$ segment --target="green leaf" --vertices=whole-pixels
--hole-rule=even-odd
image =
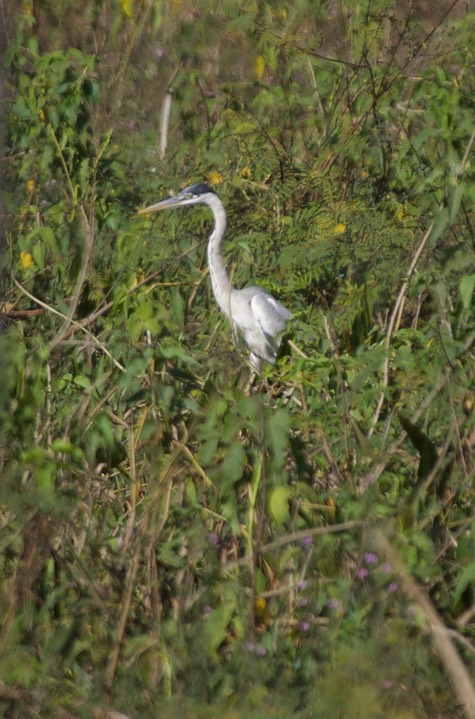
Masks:
[[[161,353],[164,358],[173,360],[178,359],[182,361],[186,364],[196,365],[200,364],[189,354],[188,354],[182,345],[175,344],[174,346],[161,347]]]
[[[241,479],[243,475],[244,467],[246,458],[246,454],[241,442],[238,441],[233,443],[227,452],[223,463],[221,472],[223,485],[228,488],[233,485]]]
[[[91,385],[91,381],[90,380],[87,376],[83,375],[76,375],[73,380],[74,384],[82,389],[89,389]]]
[[[35,467],[34,472],[38,489],[47,494],[53,494],[55,487],[55,477],[57,466],[55,462],[47,460],[40,465]]]
[[[473,583],[475,583],[475,562],[472,562],[465,567],[462,572],[458,578],[455,589],[453,597],[453,606],[456,607],[462,595],[469,586]]]
[[[209,614],[206,624],[206,631],[208,638],[209,651],[213,655],[220,646],[226,639],[228,635],[228,628],[231,620],[236,609],[236,600],[231,597],[228,592],[228,595],[220,605]]]
[[[374,457],[374,452],[370,442],[354,417],[350,415],[349,418],[359,446],[361,451],[365,456],[370,457]]]
[[[470,308],[473,294],[475,286],[475,273],[470,275],[465,275],[461,278],[459,287],[463,305],[464,309],[466,310]]]
[[[78,461],[83,458],[84,454],[81,448],[65,440],[59,439],[52,442],[51,448],[53,452],[65,454],[70,455],[73,460]]]
[[[465,190],[465,186],[463,182],[457,184],[452,193],[449,204],[449,220],[452,225],[455,222],[459,211],[462,198]]]
[[[398,412],[398,417],[403,427],[420,456],[420,460],[418,472],[418,478],[422,479],[428,476],[438,460],[438,455],[436,447],[427,435],[418,427],[409,420],[402,412]]]
[[[291,495],[290,489],[285,486],[279,486],[274,488],[269,492],[268,499],[268,509],[274,522],[279,525],[285,524],[290,518],[290,509],[289,502]]]
[[[214,436],[201,443],[197,457],[199,462],[205,466],[210,466],[212,462],[216,455],[218,447],[218,437]]]
[[[438,212],[434,219],[434,223],[430,238],[432,245],[436,244],[435,243],[443,233],[449,223],[449,211],[447,207],[442,207]]]
[[[272,414],[268,425],[268,434],[269,440],[274,456],[277,465],[282,465],[284,460],[286,450],[288,446],[289,438],[290,417],[288,413],[285,409],[279,409]]]

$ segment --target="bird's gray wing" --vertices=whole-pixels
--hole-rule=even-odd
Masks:
[[[253,315],[259,323],[266,336],[275,340],[284,329],[286,321],[290,319],[292,315],[285,307],[269,294],[261,291],[253,296],[250,301],[250,307]]]

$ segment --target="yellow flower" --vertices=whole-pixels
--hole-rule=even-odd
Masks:
[[[45,114],[43,110],[41,109],[38,111],[38,115],[41,122],[44,123],[45,121]]]
[[[261,54],[256,57],[255,64],[255,75],[257,79],[261,79],[264,73],[265,68],[266,64],[264,59]]]
[[[123,11],[127,17],[131,18],[133,14],[133,0],[121,0],[121,6]]]
[[[243,179],[246,179],[251,177],[251,169],[247,166],[245,166],[245,167],[241,169],[240,174]]]
[[[256,624],[262,627],[269,623],[269,613],[267,605],[266,599],[262,597],[256,597],[255,602],[255,616]]]
[[[333,228],[333,234],[336,235],[340,235],[344,233],[346,229],[346,225],[343,223],[337,223]]]
[[[35,181],[31,179],[26,182],[26,187],[29,194],[30,192],[30,194],[34,191],[35,187]]]
[[[222,175],[218,172],[214,171],[208,174],[208,182],[210,186],[212,186],[221,183],[223,179]]]
[[[256,616],[260,618],[260,619],[264,619],[266,615],[267,611],[267,603],[265,598],[261,597],[256,597],[255,602],[255,610]]]
[[[23,251],[20,254],[20,260],[23,267],[25,269],[33,265],[33,260],[32,256],[29,252]]]

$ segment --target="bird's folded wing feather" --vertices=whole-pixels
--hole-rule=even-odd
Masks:
[[[283,330],[287,320],[291,318],[291,313],[271,295],[267,294],[255,294],[250,301],[250,306],[253,316],[256,318],[265,334],[274,338]]]

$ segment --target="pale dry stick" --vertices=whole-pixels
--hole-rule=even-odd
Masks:
[[[114,681],[128,619],[134,586],[140,562],[140,556],[145,544],[146,539],[151,540],[150,530],[151,512],[149,507],[145,512],[137,534],[134,551],[128,567],[120,614],[117,622],[115,642],[111,652],[105,675],[105,686],[107,691],[111,692]],[[166,479],[167,485],[163,493],[156,490],[149,495],[149,505],[154,506],[153,500],[159,497],[162,501],[162,515],[158,526],[153,529],[154,542],[159,537],[165,525],[169,515],[173,485],[173,477],[168,478],[169,473],[180,452],[180,448],[175,447],[163,472],[158,483],[161,491]]]
[[[466,482],[469,475],[469,470],[467,465],[465,452],[463,450],[463,441],[460,432],[460,427],[458,419],[457,420],[456,402],[453,395],[452,389],[449,385],[448,389],[450,406],[452,411],[454,431],[457,439],[457,454],[463,470],[464,478]]]
[[[135,450],[136,444],[134,436],[134,415],[131,411],[130,424],[125,423],[127,427],[128,434],[129,454],[129,466],[130,468],[128,473],[130,478],[130,511],[124,535],[121,552],[124,563],[128,554],[129,548],[132,541],[136,518],[137,498],[137,487],[141,485],[137,477],[136,458]]]
[[[98,319],[109,311],[114,305],[114,301],[109,301],[97,310],[78,322],[73,322],[70,328],[64,334],[62,341],[68,339],[74,332],[76,328],[83,329],[94,323]],[[127,298],[161,274],[164,272],[162,267],[153,272],[149,275],[138,282],[125,293],[124,298]],[[163,287],[183,286],[184,282],[165,282],[161,283],[156,284]],[[197,243],[177,257],[178,261],[196,249],[200,243]]]
[[[143,544],[141,539],[148,531],[150,512],[146,512],[140,535],[137,540],[134,552],[129,562],[125,583],[125,587],[122,599],[120,615],[117,624],[115,642],[112,648],[106,670],[105,675],[105,687],[107,691],[111,692],[115,677],[121,649],[129,614],[132,596],[136,578],[140,562],[140,557]]]
[[[78,205],[85,233],[85,246],[81,262],[81,266],[76,281],[67,317],[58,331],[55,337],[50,341],[49,346],[50,350],[54,349],[63,339],[71,324],[79,302],[82,288],[86,279],[87,271],[92,253],[94,242],[94,209],[91,210],[91,219],[88,218],[82,204]],[[77,189],[72,180],[62,149],[52,125],[47,125],[56,148],[67,182],[69,188],[70,198],[74,208],[77,202]],[[94,207],[94,197],[91,206]]]
[[[63,168],[69,190],[71,202],[72,202],[73,206],[76,204],[77,198],[77,191],[72,180],[62,149],[55,132],[51,124],[48,124],[47,127],[57,151],[59,159]]]
[[[475,615],[475,605],[473,605],[466,610],[458,617],[457,616],[456,622],[457,626],[464,628],[472,619]]]
[[[359,520],[350,520],[346,522],[333,525],[318,527],[311,529],[298,531],[277,539],[272,542],[258,546],[259,553],[269,552],[291,543],[297,542],[310,537],[343,532],[364,526],[363,522]],[[245,556],[231,563],[228,569],[234,568],[232,567],[250,565],[252,558],[250,555],[246,554]]]
[[[381,392],[372,425],[368,433],[368,438],[370,438],[374,432],[384,403],[384,390],[388,385],[389,379],[390,357],[389,353],[392,336],[398,329],[400,324],[408,286],[417,264],[429,238],[434,225],[433,221],[422,239],[420,244],[415,254],[407,275],[403,283],[391,315],[385,341],[386,353],[383,370],[383,391]],[[469,155],[475,139],[475,129],[474,129],[466,148],[460,167],[460,175],[466,169]],[[456,2],[454,2],[450,9],[455,6]]]
[[[437,379],[435,384],[429,393],[411,418],[411,423],[416,424],[420,418],[449,381],[452,373],[452,368],[449,364]],[[398,436],[390,449],[385,452],[382,456],[366,475],[371,480],[366,482],[359,482],[363,486],[368,486],[376,483],[387,465],[387,461],[389,457],[394,455],[407,436],[404,429]],[[475,334],[470,337],[462,349],[462,353],[468,352],[475,339]]]
[[[49,343],[50,350],[52,350],[61,343],[72,322],[75,313],[80,299],[82,289],[86,279],[87,272],[93,249],[94,241],[94,218],[92,215],[91,220],[88,219],[82,203],[79,208],[85,233],[85,237],[86,241],[81,262],[81,266],[78,274],[68,310],[67,317],[56,334]]]
[[[431,632],[433,643],[456,695],[464,708],[467,719],[475,719],[475,690],[471,678],[456,649],[453,644],[451,631],[446,627],[426,593],[417,584],[397,552],[389,541],[380,530],[374,530],[373,535],[374,544],[379,547],[398,574],[404,591],[423,611],[428,628]]]
[[[280,547],[306,538],[320,535],[343,532],[363,526],[363,522],[356,520],[351,520],[346,522],[327,526],[318,527],[306,530],[301,530],[279,538],[269,543],[260,546],[259,551],[264,552],[271,551]]]
[[[0,305],[0,312],[4,314],[9,318],[16,319],[14,318],[19,318],[19,319],[32,317],[37,316],[43,314],[43,309],[31,310],[9,310],[5,304],[2,305]]]
[[[162,109],[160,128],[160,159],[164,159],[168,145],[168,139],[169,123],[172,105],[173,95],[173,89],[172,87],[175,80],[183,65],[181,62],[176,69],[168,83]]]
[[[118,85],[124,76],[132,54],[143,32],[154,4],[154,0],[148,0],[148,2],[142,4],[143,6],[142,15],[136,21],[134,19],[132,35],[130,41],[122,55],[122,59],[116,72],[109,82],[109,90]]]
[[[291,340],[287,340],[289,345],[299,356],[303,358],[308,359],[308,356]]]
[[[85,238],[86,240],[81,265],[76,282],[67,316],[61,314],[56,311],[57,315],[63,317],[64,321],[56,335],[49,343],[50,350],[54,349],[62,340],[65,336],[72,322],[80,297],[82,288],[86,279],[87,270],[92,253],[94,241],[94,220],[93,209],[91,213],[91,220],[89,220],[82,204],[78,205],[83,225],[85,229]],[[77,202],[77,189],[74,184],[67,165],[60,143],[52,126],[48,123],[48,128],[63,168],[69,190],[70,198],[74,208]],[[45,307],[36,299],[35,301],[42,306]],[[52,312],[52,307],[48,309]],[[95,205],[92,203],[91,208]]]
[[[453,418],[452,425],[446,432],[446,439],[440,451],[435,450],[437,458],[429,473],[421,484],[419,491],[422,496],[426,495],[436,478],[438,473],[442,467],[452,444],[455,431],[453,426],[456,425],[456,418]],[[427,524],[424,520],[419,526],[423,527]]]
[[[91,340],[71,340],[61,340],[61,345],[66,346],[76,347],[80,347],[84,349],[91,349],[96,347],[96,343]],[[43,310],[40,311],[43,312]]]
[[[169,87],[166,92],[163,104],[160,125],[160,159],[164,159],[168,144],[168,136],[169,122],[173,97],[173,91]]]
[[[316,105],[321,118],[323,121],[325,118],[325,114],[322,103],[317,81],[315,73],[309,56],[307,56],[307,68],[310,79],[310,83],[314,92],[316,100]],[[320,134],[317,125],[316,127],[317,134]]]
[[[410,266],[406,277],[402,285],[392,312],[390,318],[385,341],[385,346],[386,354],[383,367],[383,376],[382,380],[383,390],[381,391],[371,428],[368,433],[368,439],[371,437],[375,430],[385,399],[385,395],[384,391],[387,387],[389,382],[390,358],[390,348],[393,335],[399,328],[408,287],[422,253],[426,246],[434,225],[434,220],[430,225],[417,249]]]
[[[173,487],[173,478],[168,480],[168,485],[166,491],[160,491],[154,490],[155,493],[149,492],[147,500],[149,504],[156,506],[158,500],[162,500],[162,506],[166,507],[162,514],[162,519],[159,525],[154,528],[154,536],[158,536],[164,528],[168,517],[171,501],[171,495]],[[173,452],[170,456],[167,464],[164,468],[158,483],[160,488],[167,476],[176,460],[180,455],[180,451],[183,449],[183,445],[177,442],[174,446]],[[143,426],[146,415],[145,411],[139,423],[139,431],[135,433],[134,446],[137,445],[139,435]],[[208,510],[208,512],[218,519],[222,520],[224,518]]]
[[[457,527],[452,531],[452,536],[454,537],[455,541],[466,532],[475,520],[475,512],[465,518],[463,522],[459,523]],[[466,480],[471,481],[475,476],[475,468],[474,466]]]
[[[53,440],[52,429],[53,425],[52,418],[53,414],[52,409],[52,403],[51,399],[52,395],[52,382],[51,365],[49,361],[46,364],[46,373],[47,381],[45,391],[45,406],[46,422],[44,422],[47,434],[47,446],[50,451]]]
[[[453,629],[447,629],[449,635],[452,636],[455,641],[462,645],[465,649],[469,651],[475,655],[475,645],[466,637]]]
[[[341,390],[341,396],[343,401],[345,416],[351,422],[352,418],[349,410],[347,393],[348,385],[345,380],[344,371],[338,348],[333,338],[327,316],[322,310],[321,312],[324,322],[325,333],[330,344],[331,349],[336,368]],[[350,456],[348,432],[347,427],[347,421],[344,424],[344,435],[345,457],[347,458]]]
[[[212,481],[209,476],[201,466],[187,446],[184,443],[181,445],[183,454],[184,454],[201,477],[207,486],[212,486]]]
[[[463,157],[462,160],[460,168],[460,174],[463,173],[467,166],[468,157],[475,139],[475,128],[474,128]]]
[[[281,585],[278,587],[270,590],[259,592],[259,597],[267,599],[282,596],[290,593],[295,592],[301,589],[301,579],[299,581],[288,584]]]
[[[438,22],[425,36],[420,38],[418,45],[408,54],[407,58],[394,75],[389,75],[385,72],[384,93],[386,97],[393,86],[401,77],[404,78],[404,74],[412,62],[413,58],[417,56],[421,49],[427,47],[433,36],[435,36],[449,15],[460,0],[454,0],[442,15],[438,18]],[[305,57],[313,57],[328,62],[350,68],[356,71],[369,68],[367,62],[353,62],[350,60],[330,56],[304,44],[297,45],[297,49]],[[339,150],[333,153],[329,161],[325,164],[324,169],[327,173],[333,165],[354,136],[354,132],[345,139],[341,142]],[[358,118],[354,127],[354,131],[363,123],[370,113],[374,111],[374,100],[371,108],[365,113]],[[380,91],[376,99],[380,99],[384,94]],[[361,91],[366,92],[366,83],[364,83]],[[399,43],[403,40],[401,36]]]
[[[446,535],[443,543],[435,556],[434,562],[437,566],[441,559],[446,553],[448,551],[458,547],[458,540],[461,535],[465,533],[466,529],[471,526],[475,516],[472,515],[456,528]],[[446,513],[453,500],[453,494],[451,494],[449,490],[444,496],[441,507],[439,511],[433,511],[434,517],[439,516],[447,516]],[[472,481],[475,477],[475,468],[474,466],[465,479],[467,486],[472,486]],[[459,617],[456,621],[457,625],[459,622]],[[475,606],[473,606],[473,610],[475,613]]]
[[[73,327],[78,329],[85,333],[104,354],[109,357],[109,358],[118,369],[124,372],[125,368],[115,359],[107,348],[83,325],[71,319],[70,323]],[[33,295],[15,279],[16,278],[12,275],[11,279],[20,291],[31,300],[52,314],[57,316],[66,321],[68,321],[68,317],[59,311],[52,307]]]

